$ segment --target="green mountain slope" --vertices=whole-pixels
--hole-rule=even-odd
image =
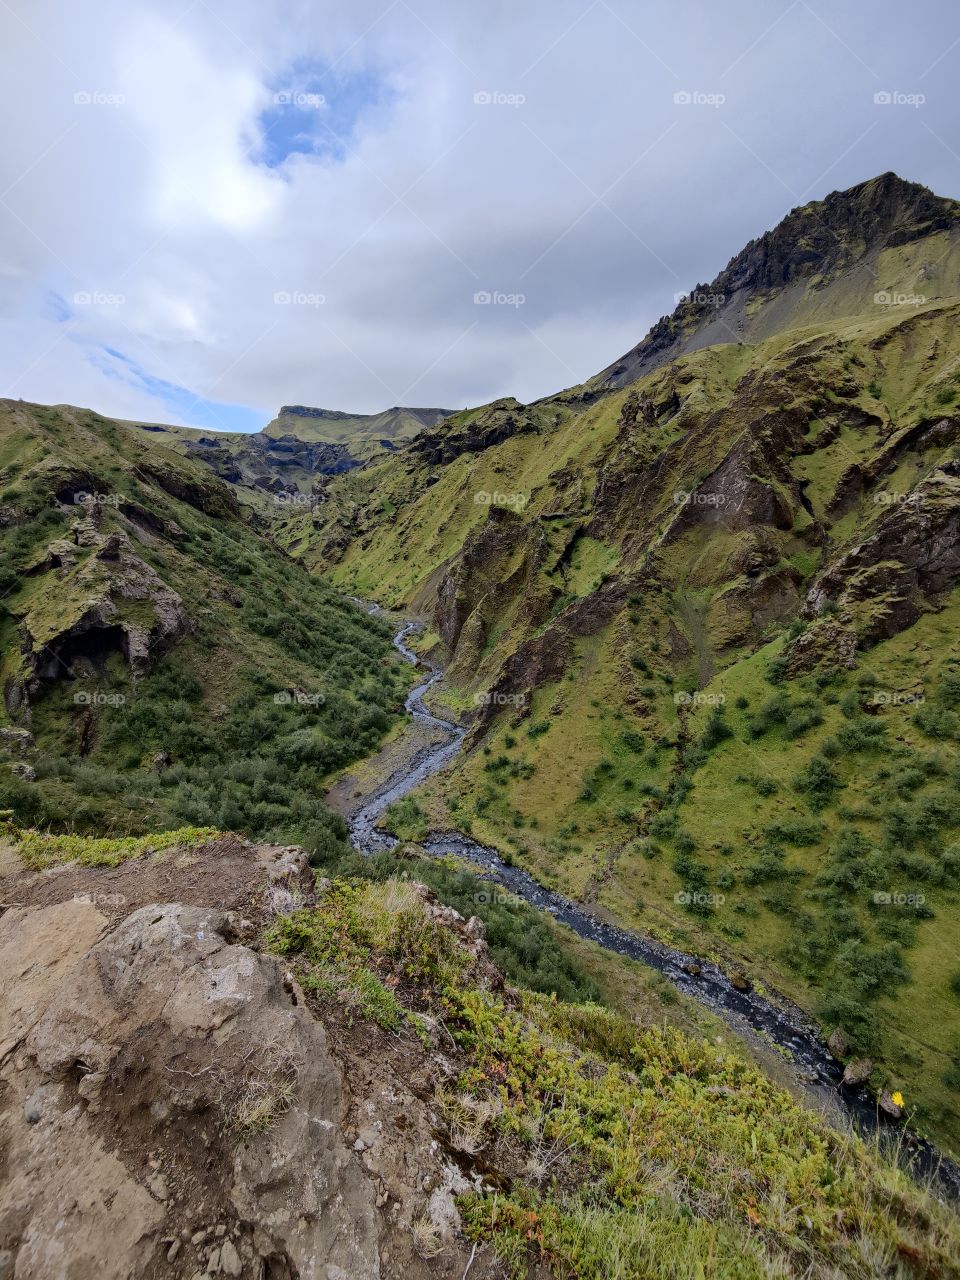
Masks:
[[[288,517],[277,536],[311,568],[329,572],[343,588],[416,611],[428,621],[450,674],[450,699],[473,719],[472,750],[418,796],[437,826],[452,823],[509,852],[544,880],[646,930],[708,953],[791,994],[846,1041],[845,1055],[869,1056],[875,1087],[901,1091],[916,1122],[960,1150],[960,955],[951,942],[960,923],[960,855],[957,584],[960,579],[960,259],[956,254],[957,205],[889,175],[799,211],[737,258],[721,279],[745,340],[722,339],[694,318],[683,341],[651,339],[590,383],[526,407],[508,400],[452,417],[418,436],[404,452],[333,481],[324,510]]]
[[[0,807],[12,808],[15,821],[83,832],[138,833],[187,823],[245,830],[275,839],[300,839],[313,849],[345,847],[345,826],[322,803],[325,775],[375,747],[401,710],[407,675],[396,663],[387,627],[362,613],[286,557],[247,524],[234,492],[206,468],[145,439],[142,434],[89,411],[0,402],[0,522],[4,530],[1,576],[0,653],[5,722],[0,727]]]
[[[208,466],[222,479],[237,489],[238,495],[272,517],[286,505],[311,507],[324,500],[326,480],[399,448],[425,427],[433,426],[447,416],[446,410],[394,407],[376,414],[364,415],[299,406],[283,406],[277,417],[258,433],[219,432],[149,423],[124,423],[161,444]]]

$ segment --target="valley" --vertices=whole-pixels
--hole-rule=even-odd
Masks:
[[[264,430],[247,434],[124,420],[69,406],[0,401],[0,883],[0,946],[66,975],[70,1053],[57,1057],[39,1004],[6,1009],[21,1065],[3,1059],[17,1150],[29,1150],[33,1110],[100,1123],[77,1101],[109,1094],[121,1126],[142,1125],[177,1191],[124,1246],[128,1273],[182,1275],[237,1255],[237,1275],[320,1278],[310,1248],[375,1276],[379,1248],[410,1276],[568,1276],[933,1277],[959,1274],[960,1110],[960,204],[889,173],[795,209],[689,294],[623,357],[583,383],[526,404],[510,396],[462,410],[395,408],[368,415],[288,404]],[[220,956],[251,1015],[275,1036],[252,1078],[231,1030],[219,1096],[207,1082],[167,1094],[161,1076],[102,1035],[100,1016],[140,1043],[150,1029],[132,1013],[161,973],[164,1072],[214,1079],[218,1024],[190,1020],[189,983],[217,985]],[[287,1163],[304,1186],[325,1177],[359,1207],[352,1227],[332,1201],[291,1216],[265,1170]],[[183,1155],[200,1141],[231,1175],[209,1178]],[[117,978],[92,997],[89,972],[111,972],[115,953],[139,995]],[[31,1199],[52,1214],[26,1172],[11,1240]],[[187,1208],[200,1183],[210,1207],[198,1227]],[[239,1128],[233,1089],[258,1106]],[[304,1136],[322,1112],[332,1146]],[[61,995],[36,978],[53,1011]]]

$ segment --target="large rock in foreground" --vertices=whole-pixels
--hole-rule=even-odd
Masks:
[[[7,1250],[5,1275],[38,1280],[120,1280],[130,1276],[218,1274],[340,1280],[380,1276],[375,1185],[343,1138],[343,1081],[322,1025],[307,1012],[277,961],[230,940],[232,918],[214,909],[174,905],[141,908],[111,929],[93,904],[73,901],[46,907],[9,910],[0,920],[0,965],[7,978],[0,1005],[3,1099],[0,1122],[6,1178],[0,1197],[0,1250]]]

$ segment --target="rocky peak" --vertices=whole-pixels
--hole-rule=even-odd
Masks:
[[[960,204],[890,172],[793,209],[771,230],[748,243],[709,284],[697,284],[669,315],[660,318],[638,345],[598,376],[600,386],[624,386],[688,350],[740,338],[750,340],[756,308],[749,305],[795,287],[800,292],[806,287],[821,290],[861,264],[873,265],[881,251],[903,246],[941,231],[960,231]],[[859,288],[837,304],[845,315],[859,310],[869,279],[866,275]],[[788,328],[796,321],[791,306],[784,307],[775,327]]]

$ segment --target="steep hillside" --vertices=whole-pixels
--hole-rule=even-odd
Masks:
[[[160,824],[222,825],[324,848],[345,841],[345,827],[322,803],[324,775],[374,748],[400,712],[407,675],[396,665],[388,627],[359,611],[282,554],[244,520],[234,491],[204,468],[95,413],[5,401],[0,406],[0,522],[4,531],[0,578],[0,664],[4,701],[0,738],[0,807],[11,808],[19,821],[101,834],[148,831]]]
[[[710,284],[697,284],[670,315],[661,319],[639,345],[601,373],[590,385],[623,387],[669,359],[702,347],[734,341],[755,342],[790,328],[863,314],[878,305],[914,305],[955,294],[960,267],[960,202],[935,196],[928,189],[890,173],[793,210],[777,227],[746,246]]]
[[[0,917],[0,963],[18,978],[0,994],[0,1128],[9,1168],[0,1195],[0,1255],[12,1275],[62,1276],[65,1256],[76,1280],[221,1276],[251,1280],[450,1280],[537,1276],[696,1278],[902,1280],[958,1276],[960,1241],[955,1214],[857,1138],[831,1128],[750,1066],[736,1050],[581,997],[563,1000],[508,983],[492,960],[482,923],[443,906],[425,885],[384,863],[344,880],[314,879],[301,849],[255,846],[227,835],[189,841],[158,834],[147,851],[104,849],[102,841],[63,842],[0,828],[3,897],[18,903]],[[514,923],[517,956],[530,912],[509,906]],[[565,946],[559,937],[546,948],[559,965]]]
[[[960,959],[945,943],[960,925],[960,759],[957,684],[960,559],[960,261],[954,251],[956,205],[889,176],[796,212],[727,268],[739,306],[756,319],[745,340],[661,351],[628,387],[611,373],[529,407],[510,400],[450,417],[398,455],[334,481],[324,510],[289,518],[277,536],[311,568],[327,570],[343,588],[420,614],[448,671],[447,700],[472,720],[471,750],[417,797],[434,827],[456,826],[507,852],[542,879],[645,931],[708,954],[788,993],[818,1016],[841,1056],[855,1058],[879,1092],[902,1093],[913,1121],[960,1151]],[[881,273],[864,292],[865,264]]]

